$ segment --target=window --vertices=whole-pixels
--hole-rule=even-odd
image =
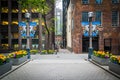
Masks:
[[[32,13],[32,18],[38,18],[38,13]]]
[[[88,22],[88,12],[82,12],[82,22]]]
[[[100,22],[101,25],[101,21],[102,15],[101,11],[97,11],[95,12],[96,18],[95,16],[95,21]]]
[[[119,3],[119,0],[112,0],[113,5],[114,4]]]
[[[12,9],[18,9],[18,2],[16,1],[12,1]]]
[[[8,20],[8,14],[6,13],[2,13],[1,15],[1,19],[4,20]]]
[[[8,1],[1,1],[1,7],[8,7]]]
[[[96,4],[102,4],[102,0],[96,0]]]
[[[112,26],[118,26],[118,18],[119,16],[118,13],[119,15],[118,11],[112,11]]]
[[[89,3],[88,0],[82,0],[82,4],[88,4]]]
[[[18,19],[18,13],[12,13],[12,19]]]

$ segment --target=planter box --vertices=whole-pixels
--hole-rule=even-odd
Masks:
[[[0,76],[5,73],[11,70],[12,68],[12,63],[11,62],[1,65],[0,66]]]
[[[118,74],[119,76],[120,74],[120,65],[116,64],[112,62],[110,62],[109,65],[109,70],[110,70]]]
[[[107,59],[102,58],[92,55],[91,57],[93,61],[94,61],[101,65],[107,66],[109,62],[109,58]]]
[[[12,63],[12,65],[18,65],[26,61],[27,60],[27,56],[26,56],[19,58],[11,59]]]

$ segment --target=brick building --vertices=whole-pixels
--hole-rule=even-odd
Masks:
[[[71,0],[71,2],[73,6],[72,11],[72,15],[71,19],[72,19],[71,25],[73,25],[71,29],[72,33],[72,46],[71,48],[73,52],[78,53],[84,52],[88,52],[89,44],[89,36],[84,36],[83,34],[84,26],[82,26],[82,22],[84,21],[88,22],[88,12],[92,12],[91,11],[95,13],[95,15],[93,19],[93,21],[99,21],[100,23],[99,27],[98,24],[96,28],[98,31],[98,35],[94,37],[93,38],[93,49],[96,50],[101,50],[110,51],[114,54],[120,54],[120,0]]]
[[[26,49],[26,46],[27,42],[26,37],[23,37],[19,34],[21,34],[19,28],[19,22],[26,21],[25,16],[25,12],[26,14],[27,9],[21,9],[21,5],[19,3],[18,5],[18,0],[0,0],[0,53],[3,50],[8,50],[12,49],[15,50],[22,49]],[[42,45],[42,39],[43,41],[44,43],[45,38],[41,39],[41,38],[43,35],[41,29],[42,31],[42,28],[40,24],[39,23],[38,17],[42,16],[36,11],[38,10],[32,9],[31,10],[31,16],[30,21],[35,22],[37,22],[37,29],[35,35],[35,37],[34,38],[30,38],[30,48],[33,49],[41,49]],[[53,3],[51,6],[50,0],[47,0],[50,6],[51,7],[52,7],[51,11],[46,15],[47,19],[47,24],[49,24],[48,26],[52,26],[50,24],[53,23],[54,25],[54,21],[50,19],[54,17],[54,7]],[[53,37],[54,37],[54,32],[52,32],[50,36],[51,41],[50,44],[54,44],[55,41]]]

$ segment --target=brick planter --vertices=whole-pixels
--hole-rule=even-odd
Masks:
[[[5,73],[11,70],[12,68],[12,63],[11,62],[1,65],[0,66],[0,76]]]
[[[110,70],[118,74],[119,76],[120,74],[120,65],[116,64],[112,62],[110,62],[109,65],[109,70]]]
[[[15,58],[11,59],[12,63],[12,65],[18,65],[26,61],[27,60],[27,56],[26,56],[19,58]]]
[[[106,58],[102,58],[92,55],[91,58],[92,60],[101,65],[107,66],[109,62],[109,58],[105,59]]]

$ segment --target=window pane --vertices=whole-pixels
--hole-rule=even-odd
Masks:
[[[8,2],[6,1],[1,1],[1,7],[7,7],[8,6]]]
[[[102,2],[102,0],[96,0],[96,4],[101,4]]]
[[[12,1],[12,9],[18,9],[18,2],[16,1]]]
[[[82,22],[88,22],[88,12],[82,12]]]
[[[82,4],[88,4],[88,0],[82,0]]]
[[[113,5],[114,4],[119,3],[119,0],[112,0]]]
[[[118,11],[112,11],[112,26],[117,26],[118,24]]]
[[[95,21],[99,21],[101,24],[101,11],[96,11],[95,15],[96,13]]]

